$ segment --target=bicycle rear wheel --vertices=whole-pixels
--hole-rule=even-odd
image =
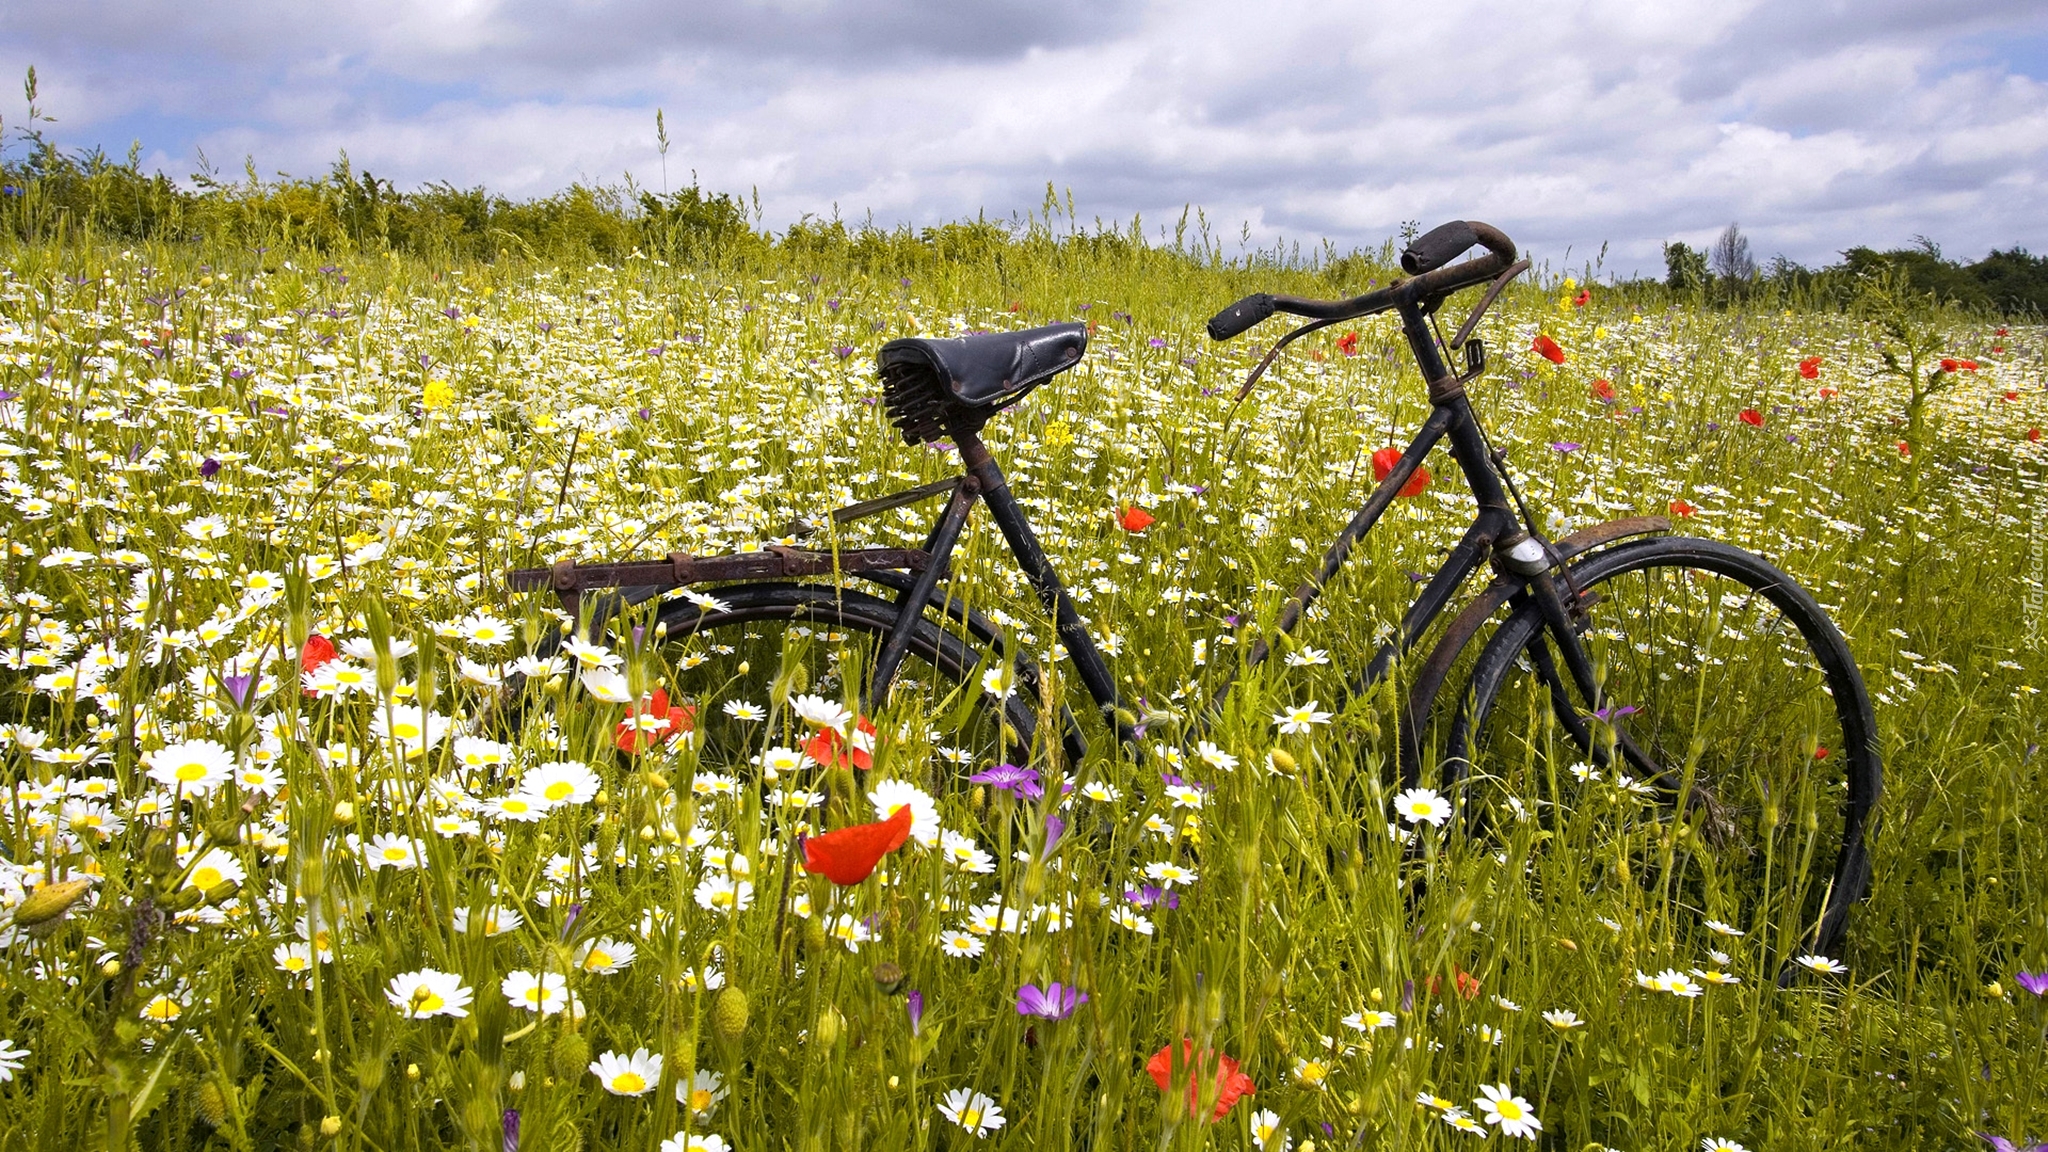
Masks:
[[[1525,819],[1533,809],[1561,829],[1564,846],[1594,853],[1648,888],[1679,938],[1712,921],[1709,933],[1741,932],[1764,942],[1779,966],[1800,954],[1837,955],[1852,905],[1867,893],[1871,873],[1864,835],[1882,784],[1874,720],[1862,678],[1840,633],[1817,602],[1780,570],[1744,550],[1711,541],[1673,537],[1628,543],[1579,560],[1569,570],[1580,595],[1582,637],[1598,671],[1602,699],[1597,706],[1574,684],[1534,603],[1517,608],[1481,651],[1449,729],[1442,767],[1475,820]],[[1547,801],[1517,808],[1508,798]]]
[[[866,672],[898,619],[897,605],[868,593],[814,583],[754,583],[711,588],[704,600],[677,598],[661,601],[639,625],[653,640],[650,673],[663,685],[672,705],[689,709],[701,783],[706,772],[736,780],[769,770],[786,775],[796,754],[866,766],[872,757],[899,755],[898,772],[938,793],[958,779],[1029,750],[1037,721],[1024,692],[1000,699],[983,691],[981,672],[1002,657],[925,618],[914,623],[907,657],[877,718],[882,730],[867,740],[849,725],[850,747],[816,742],[817,730],[798,717],[789,703],[802,694],[837,703],[859,700]],[[608,731],[582,734],[584,744],[611,739]]]

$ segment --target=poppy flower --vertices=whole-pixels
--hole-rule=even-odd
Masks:
[[[2027,439],[2031,442],[2040,442],[2042,434],[2038,427],[2029,428],[2027,435]]]
[[[1550,336],[1543,334],[1537,334],[1532,343],[1532,350],[1553,363],[1561,365],[1565,363],[1566,357],[1564,350]]]
[[[1572,302],[1575,307],[1582,307],[1589,303],[1591,298],[1589,288],[1582,289]]]
[[[871,875],[882,857],[901,847],[910,834],[914,818],[913,810],[906,804],[897,808],[886,820],[847,827],[801,840],[805,872],[823,875],[834,884],[845,887],[859,884]]]
[[[1670,502],[1669,509],[1672,514],[1681,518],[1687,518],[1691,516],[1697,511],[1697,507],[1682,499],[1677,499]]]
[[[1754,427],[1762,427],[1764,423],[1764,418],[1760,412],[1754,409],[1744,409],[1738,414],[1738,418],[1744,423]]]
[[[1460,996],[1468,1000],[1476,998],[1481,990],[1481,984],[1478,978],[1458,967],[1455,978],[1455,986]],[[1440,993],[1440,978],[1432,974],[1425,983],[1427,991],[1433,995]]]
[[[1943,358],[1940,362],[1940,370],[1945,373],[1956,373],[1960,371],[1976,371],[1978,367],[1977,363],[1973,360],[1954,358]]]
[[[1391,473],[1402,457],[1403,450],[1393,447],[1386,447],[1374,452],[1372,459],[1376,481],[1384,481]],[[1429,484],[1432,478],[1426,467],[1418,466],[1415,472],[1398,493],[1400,497],[1412,497],[1420,494]]]
[[[1155,523],[1157,519],[1146,510],[1134,504],[1125,506],[1118,515],[1118,524],[1123,530],[1133,533],[1140,533]]]
[[[1230,1056],[1214,1052],[1204,1052],[1198,1063],[1207,1065],[1213,1056],[1215,1063],[1216,1102],[1210,1121],[1220,1121],[1237,1101],[1245,1096],[1255,1094],[1256,1089],[1250,1078],[1241,1072],[1239,1062]],[[1148,1061],[1145,1069],[1162,1092],[1172,1091],[1172,1056],[1173,1046],[1170,1042]],[[1183,1038],[1181,1042],[1181,1064],[1184,1069],[1198,1065],[1191,1039]],[[1200,1086],[1193,1075],[1189,1075],[1189,1099],[1191,1111],[1200,1107]]]
[[[1337,341],[1337,347],[1347,356],[1356,356],[1359,336],[1355,330],[1345,332]]]
[[[1995,335],[2002,337],[2009,335],[2008,329],[2004,327],[2000,327],[1995,330]]]
[[[1594,380],[1592,387],[1592,392],[1595,398],[1604,402],[1613,402],[1616,397],[1615,391],[1611,381],[1603,378]]]
[[[1822,361],[1821,356],[1812,356],[1801,360],[1798,364],[1799,375],[1807,379],[1813,379],[1817,378]]]
[[[811,760],[828,768],[853,768],[865,771],[872,768],[872,752],[875,744],[876,728],[868,718],[862,717],[857,720],[851,740],[842,737],[838,730],[829,727],[821,728],[806,741],[803,751]]]
[[[2008,390],[2003,393],[2003,399],[2007,401],[2014,401],[2018,399],[2019,392],[2012,390]]]
[[[337,658],[337,651],[333,643],[323,635],[314,632],[307,639],[302,647],[300,657],[303,678],[310,678],[322,667]],[[309,696],[317,694],[312,688],[306,688],[303,693]]]
[[[1839,395],[1839,391],[1831,387],[1824,387],[1819,390],[1819,394],[1822,399],[1832,399]]]
[[[1912,450],[1910,444],[1905,441],[1899,441],[1896,446],[1899,452],[1903,456],[1910,456]]]
[[[1826,760],[1830,754],[1829,749],[1823,745],[1817,745],[1813,754],[1813,758],[1817,760]]]
[[[646,702],[645,708],[635,705],[618,725],[615,732],[615,742],[620,749],[630,754],[638,754],[676,735],[694,730],[695,710],[688,706],[672,706],[665,688],[658,688]]]

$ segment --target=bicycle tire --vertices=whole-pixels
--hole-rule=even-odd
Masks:
[[[1839,955],[1851,907],[1867,894],[1872,877],[1866,837],[1883,782],[1874,717],[1860,672],[1843,637],[1818,602],[1783,571],[1747,551],[1714,541],[1668,536],[1622,544],[1579,559],[1569,567],[1571,585],[1600,595],[1587,608],[1583,634],[1600,667],[1612,722],[1586,726],[1596,745],[1589,749],[1566,721],[1566,709],[1593,712],[1561,665],[1553,681],[1536,672],[1552,642],[1536,604],[1521,605],[1501,624],[1477,658],[1451,723],[1441,764],[1469,805],[1488,791],[1458,778],[1472,770],[1501,780],[1516,753],[1530,767],[1535,743],[1509,727],[1517,706],[1531,719],[1544,703],[1594,773],[1604,761],[1612,788],[1626,769],[1662,765],[1668,776],[1657,784],[1667,819],[1682,799],[1686,812],[1645,860],[1643,883],[1656,879],[1668,909],[1696,902],[1697,920],[1715,919],[1768,942],[1784,975],[1796,954]],[[1567,803],[1552,756],[1545,777],[1555,803]],[[1795,850],[1796,872],[1772,874],[1782,850]],[[1594,757],[1602,731],[1614,756]],[[1560,679],[1567,689],[1562,699],[1550,688]],[[1473,817],[1488,818],[1483,800]]]
[[[699,768],[737,776],[754,770],[746,765],[769,746],[803,748],[808,731],[784,708],[772,706],[778,679],[787,697],[806,692],[839,701],[854,696],[837,674],[849,651],[859,650],[858,668],[871,667],[872,655],[900,618],[897,604],[859,590],[799,582],[760,582],[705,588],[710,603],[677,597],[660,601],[642,628],[654,638],[660,677],[677,702],[692,707]],[[1002,657],[923,617],[913,625],[907,657],[891,691],[892,707],[905,716],[915,707],[909,696],[937,686],[950,714],[971,714],[955,733],[928,732],[935,750],[951,753],[954,772],[935,767],[930,783],[935,789],[1030,748],[1037,719],[1022,691],[1000,701],[984,693],[978,679],[985,664]],[[728,701],[757,706],[779,731],[763,733],[760,720],[745,720],[723,710]]]

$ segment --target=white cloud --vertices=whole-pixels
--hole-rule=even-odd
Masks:
[[[225,167],[252,153],[261,171],[319,172],[345,147],[355,164],[405,185],[440,179],[528,196],[630,170],[644,184],[660,183],[652,110],[667,111],[672,185],[693,169],[709,189],[760,191],[770,224],[828,211],[916,223],[1036,208],[1047,181],[1073,188],[1082,216],[1167,224],[1192,201],[1230,238],[1249,220],[1255,236],[1374,244],[1406,219],[1487,218],[1551,259],[1612,243],[1611,267],[1655,270],[1664,239],[1699,240],[1740,219],[1758,250],[1818,263],[1849,243],[1898,244],[1925,232],[1961,255],[2017,243],[2047,249],[2048,87],[1985,56],[1986,40],[2048,30],[2048,16],[2014,0],[1843,3],[1325,4],[999,2],[974,6],[913,0],[501,1],[169,4],[166,0],[88,0],[0,15],[0,67],[38,62],[61,142],[123,150],[131,134],[174,158],[200,147]]]

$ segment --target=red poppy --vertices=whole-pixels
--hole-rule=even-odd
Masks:
[[[1456,971],[1455,984],[1460,997],[1468,1000],[1476,998],[1482,988],[1479,979],[1459,967]],[[1426,979],[1426,989],[1432,995],[1440,993],[1440,980],[1438,976],[1432,975]]]
[[[1992,354],[2002,354],[2005,352],[2005,348],[2001,345],[1994,345],[1991,349]]]
[[[1580,290],[1582,291],[1574,298],[1572,302],[1575,307],[1582,307],[1590,302],[1590,288]]]
[[[1611,402],[1615,400],[1616,394],[1611,381],[1603,378],[1594,380],[1592,387],[1594,397],[1602,401]]]
[[[1813,754],[1814,759],[1819,760],[1825,760],[1830,754],[1829,749],[1823,745],[1817,745]]]
[[[1899,452],[1903,456],[1910,456],[1912,450],[1910,444],[1905,441],[1899,441],[1896,446]]]
[[[2007,401],[2013,401],[2017,400],[2019,394],[2017,391],[2009,390],[2003,393],[2003,399]]]
[[[1969,359],[1963,359],[1958,361],[1960,368],[1964,371],[1975,372],[1979,366],[1975,360]]]
[[[1345,332],[1337,341],[1337,347],[1347,356],[1356,356],[1359,335],[1355,330]]]
[[[872,769],[872,753],[876,728],[868,718],[862,717],[857,720],[853,738],[849,741],[833,728],[822,728],[806,742],[803,750],[805,755],[819,764],[829,768],[843,768],[850,767],[861,770]]]
[[[1020,313],[1023,309],[1023,304],[1018,301],[1012,301],[1008,306],[1007,310],[1011,313]]]
[[[1241,1097],[1255,1094],[1256,1089],[1250,1078],[1241,1072],[1239,1062],[1228,1055],[1214,1052],[1204,1052],[1199,1060],[1194,1056],[1192,1039],[1183,1038],[1181,1042],[1181,1065],[1183,1069],[1193,1068],[1197,1063],[1205,1065],[1214,1057],[1216,1101],[1210,1122],[1220,1121]],[[1146,1070],[1162,1092],[1172,1091],[1172,1046],[1170,1042],[1148,1061]],[[1189,1075],[1189,1100],[1191,1112],[1200,1108],[1200,1089],[1195,1073],[1201,1069],[1195,1068]]]
[[[871,875],[882,857],[899,848],[908,838],[915,817],[908,805],[896,808],[886,820],[847,827],[801,840],[805,872],[825,875],[831,882],[842,887],[857,885]]]
[[[1134,504],[1125,506],[1118,515],[1118,525],[1127,532],[1136,533],[1142,532],[1156,522],[1156,518],[1146,510]]]
[[[1372,457],[1376,481],[1384,481],[1401,459],[1403,451],[1393,446],[1376,450]],[[1412,497],[1420,494],[1429,484],[1432,478],[1426,467],[1418,465],[1414,473],[1397,494],[1402,497]]]
[[[1822,357],[1816,355],[1801,360],[1798,364],[1799,375],[1807,379],[1817,379],[1822,362]]]
[[[321,667],[337,659],[337,651],[331,640],[320,634],[312,633],[307,639],[302,647],[300,656],[302,673],[302,678],[311,678]],[[311,696],[316,694],[312,688],[305,688],[304,695]]]
[[[694,728],[695,708],[688,706],[672,706],[665,688],[657,688],[644,708],[635,706],[616,728],[614,741],[620,749],[630,754],[638,754],[679,734],[691,732]]]
[[[1822,399],[1831,399],[1839,395],[1839,391],[1831,387],[1824,387],[1819,390],[1819,394]]]
[[[1764,423],[1764,418],[1761,413],[1754,409],[1744,409],[1737,415],[1741,421],[1754,427],[1762,427]]]
[[[2038,427],[2029,428],[2027,435],[2027,439],[2031,442],[2040,442],[2042,434]]]
[[[1672,514],[1681,518],[1686,518],[1691,516],[1697,511],[1697,507],[1682,499],[1670,501],[1669,509]]]
[[[2008,335],[2008,329],[2004,327],[2000,327],[1995,330],[1995,335],[2002,337]]]
[[[1543,334],[1537,334],[1532,343],[1532,350],[1555,364],[1565,364],[1566,356],[1564,350],[1550,336]]]

